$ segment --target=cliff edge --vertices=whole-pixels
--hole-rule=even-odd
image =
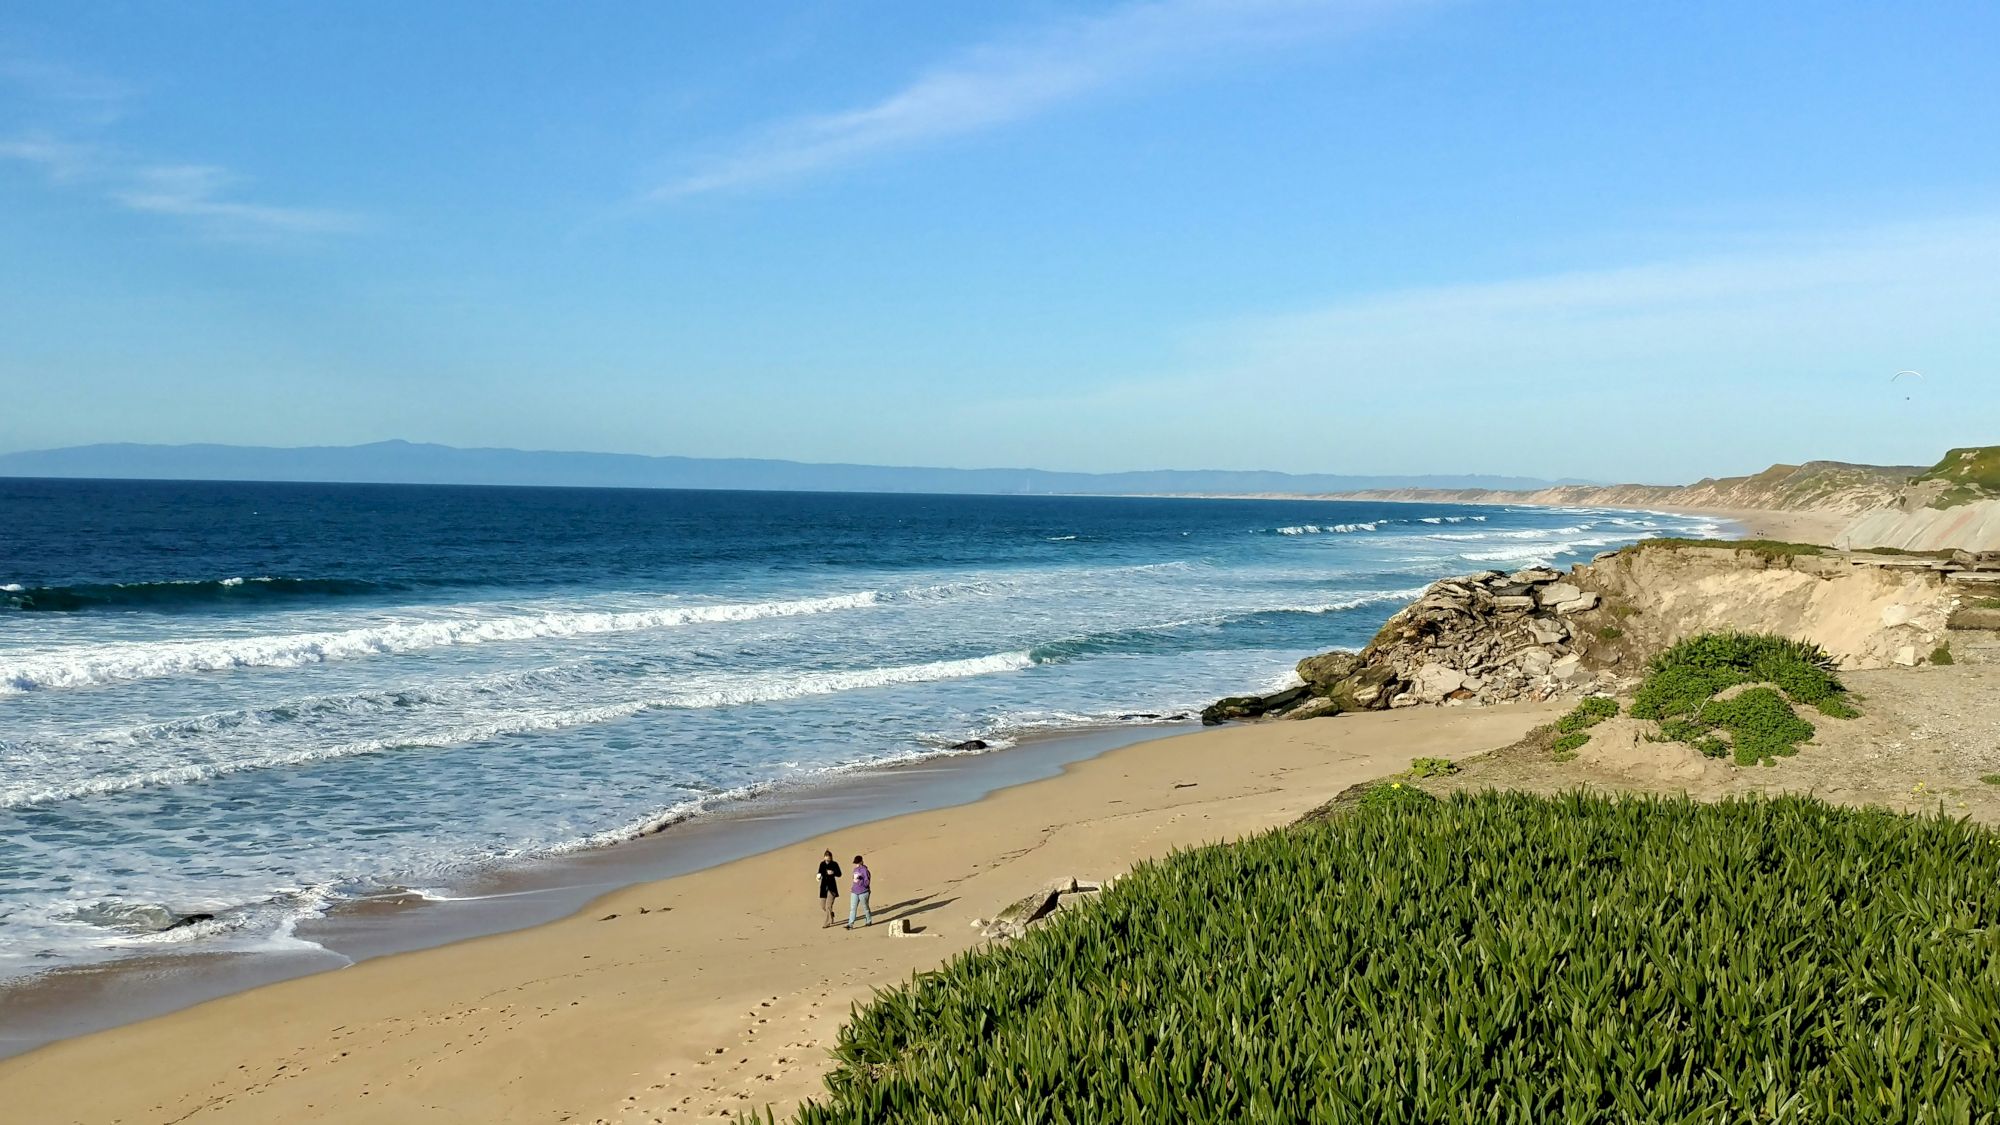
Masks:
[[[1624,691],[1636,685],[1651,657],[1683,638],[1718,631],[1768,633],[1817,643],[1849,670],[1928,664],[1948,649],[1955,614],[2000,591],[2000,559],[1835,552],[1800,544],[1652,539],[1563,572],[1545,568],[1471,574],[1438,582],[1392,618],[1360,653],[1325,653],[1299,663],[1300,685],[1271,695],[1224,698],[1203,713],[1206,722],[1258,717],[1307,717],[1427,704],[1496,703]]]

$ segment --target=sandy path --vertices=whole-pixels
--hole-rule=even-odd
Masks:
[[[838,837],[615,893],[575,918],[537,928],[374,961],[218,1000],[144,1023],[70,1040],[0,1064],[0,1101],[12,1121],[93,1123],[330,1121],[439,1122],[674,1121],[773,1104],[781,1111],[819,1090],[828,1047],[851,1003],[977,942],[971,924],[1054,877],[1114,875],[1141,858],[1287,823],[1351,783],[1403,769],[1414,755],[1463,756],[1507,744],[1560,709],[1546,705],[1394,712],[1209,731],[1129,746],[1072,767],[1062,776],[998,792],[974,805],[897,817],[841,832]],[[821,930],[812,873],[821,847],[868,856],[876,876],[877,928]],[[893,938],[882,921],[907,917],[922,934]]]

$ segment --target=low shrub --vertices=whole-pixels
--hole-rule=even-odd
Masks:
[[[1551,727],[1556,736],[1550,744],[1552,754],[1556,761],[1567,761],[1575,757],[1575,752],[1589,741],[1588,729],[1616,715],[1619,709],[1617,702],[1607,697],[1592,696],[1581,700],[1576,707],[1556,721]]]
[[[1992,785],[2000,785],[2000,774],[1989,774],[1981,776],[1980,780],[1984,783]]]
[[[1648,675],[1636,691],[1631,710],[1635,717],[1659,721],[1663,737],[1687,743],[1711,758],[1733,755],[1739,764],[1773,763],[1777,757],[1791,755],[1815,733],[1812,724],[1798,716],[1791,704],[1810,705],[1829,717],[1850,718],[1858,714],[1845,700],[1846,690],[1834,674],[1835,661],[1820,646],[1767,634],[1721,633],[1690,637],[1656,656],[1648,665]],[[1777,687],[1752,687],[1727,700],[1716,700],[1717,694],[1745,684],[1773,684]],[[1716,735],[1718,729],[1729,736],[1726,741]]]
[[[1948,643],[1942,643],[1930,654],[1929,662],[1933,665],[1941,665],[1946,666],[1955,664],[1955,660]]]
[[[1795,755],[1799,744],[1811,739],[1815,732],[1812,724],[1798,717],[1789,702],[1778,691],[1765,687],[1756,687],[1742,692],[1729,699],[1710,701],[1702,707],[1699,721],[1711,728],[1728,731],[1736,762],[1741,765],[1770,764],[1776,757]]]
[[[1458,772],[1458,766],[1449,759],[1437,757],[1422,757],[1411,760],[1409,775],[1415,778],[1427,778],[1448,776]]]
[[[1568,761],[1575,757],[1576,751],[1588,743],[1590,736],[1586,731],[1576,731],[1558,736],[1551,744],[1551,751],[1557,761]]]
[[[2000,836],[1967,821],[1829,806],[1806,797],[1724,801],[1485,792],[1361,807],[1329,819],[1140,865],[1098,900],[1008,944],[970,951],[862,1005],[839,1035],[825,1096],[798,1109],[801,1125],[916,1122],[1653,1122],[1995,1122],[2000,1073]]]
[[[1599,639],[1609,642],[1617,640],[1624,636],[1624,630],[1615,626],[1601,626],[1594,632]]]
[[[1556,729],[1563,734],[1585,730],[1617,715],[1619,707],[1616,701],[1608,697],[1592,696],[1581,700],[1575,708],[1556,721]]]

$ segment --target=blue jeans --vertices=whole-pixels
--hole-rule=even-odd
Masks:
[[[869,892],[855,892],[850,894],[850,907],[848,923],[848,928],[852,928],[855,922],[858,910],[866,919],[865,925],[872,925],[872,911],[869,904]]]

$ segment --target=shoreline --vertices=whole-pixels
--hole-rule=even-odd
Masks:
[[[1507,745],[1561,709],[1541,704],[1374,712],[1328,721],[1229,726],[1131,743],[1063,766],[1057,775],[997,789],[968,803],[865,821],[821,838],[595,897],[587,910],[543,925],[372,960],[231,995],[152,1019],[53,1043],[0,1063],[0,1091],[26,1120],[67,1122],[337,1120],[656,1120],[791,1104],[818,1092],[826,1054],[848,1005],[980,942],[972,924],[1055,877],[1100,879],[1174,850],[1285,825],[1352,784],[1401,770],[1413,756],[1462,757]],[[821,930],[807,875],[822,847],[868,855],[876,872],[879,922],[908,920],[916,935]]]
[[[58,969],[0,984],[0,1062],[70,1038],[123,1027],[245,991],[341,969],[371,960],[545,925],[583,912],[597,899],[632,886],[691,873],[783,847],[809,835],[878,819],[886,807],[903,812],[942,809],[975,801],[994,791],[1055,775],[1065,766],[1125,745],[1201,729],[1187,722],[1153,721],[1043,732],[991,750],[937,753],[866,763],[803,783],[731,798],[653,829],[601,845],[473,871],[442,895],[392,887],[335,904],[326,914],[301,919],[285,937],[255,948],[174,950]]]

